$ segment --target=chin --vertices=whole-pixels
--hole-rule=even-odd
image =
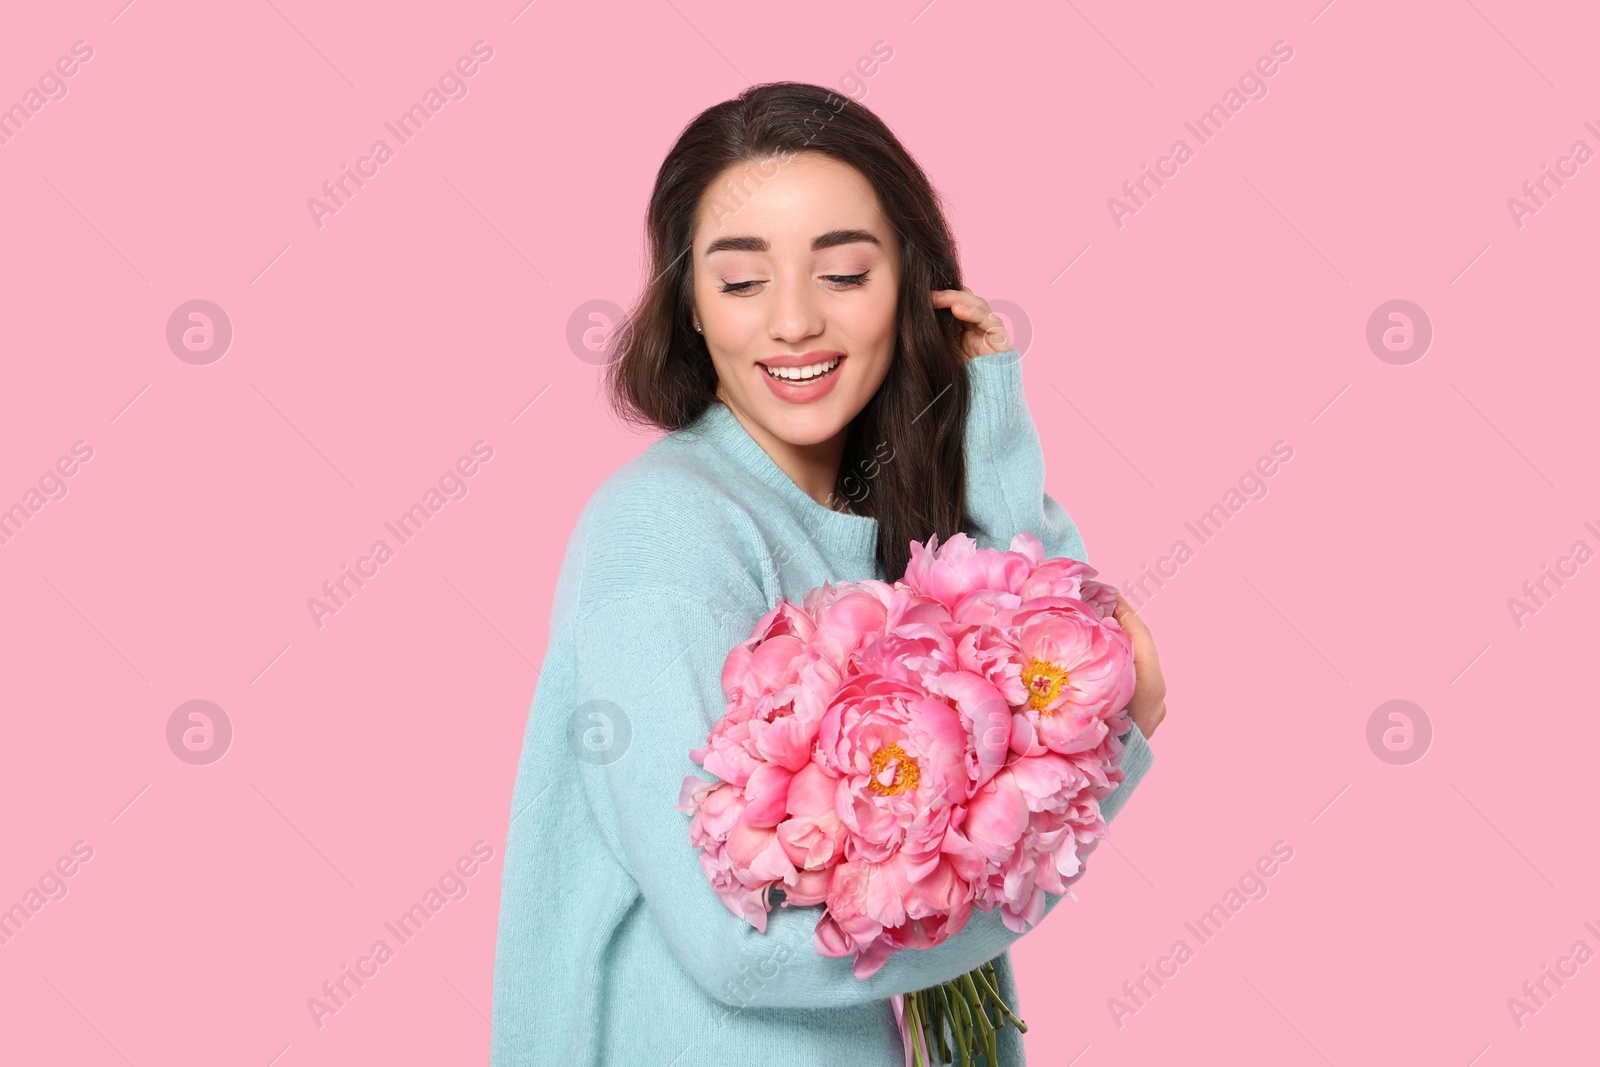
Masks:
[[[772,413],[767,424],[773,434],[790,445],[804,447],[820,444],[831,440],[847,428],[853,416],[847,417],[843,408],[831,405],[827,410],[807,411],[783,411]]]

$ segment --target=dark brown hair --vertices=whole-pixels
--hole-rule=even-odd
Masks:
[[[938,534],[941,542],[963,528],[963,434],[969,403],[959,320],[930,304],[929,290],[962,287],[955,247],[938,194],[916,162],[877,114],[822,87],[793,81],[757,85],[701,113],[686,126],[658,171],[647,214],[649,283],[614,335],[606,377],[612,408],[626,422],[672,431],[692,423],[716,398],[717,376],[704,341],[692,326],[693,277],[691,244],[701,200],[711,183],[731,166],[789,160],[800,151],[817,152],[854,167],[871,183],[885,216],[899,236],[900,269],[895,348],[889,369],[878,390],[849,426],[835,494],[849,500],[853,511],[879,521],[878,562],[889,581],[901,577],[910,558],[909,544]],[[747,170],[746,178],[760,186],[760,172]],[[747,182],[733,196],[748,195]]]

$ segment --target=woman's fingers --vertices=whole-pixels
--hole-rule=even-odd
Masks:
[[[1165,699],[1166,687],[1153,637],[1148,627],[1124,596],[1118,593],[1113,615],[1129,636],[1135,661],[1136,689],[1129,705],[1131,715],[1147,739],[1166,715]]]
[[[1116,604],[1114,610],[1114,617],[1118,622],[1132,637],[1136,634],[1141,635],[1145,639],[1153,642],[1149,629],[1142,619],[1123,595],[1119,591],[1116,595]]]
[[[1005,351],[1012,346],[1001,316],[992,311],[989,304],[970,290],[964,287],[957,289],[930,290],[933,306],[947,308],[967,325],[963,335],[963,349],[969,358],[979,355]]]
[[[936,307],[949,307],[958,317],[974,322],[980,322],[991,313],[988,303],[968,289],[931,290],[932,301]]]

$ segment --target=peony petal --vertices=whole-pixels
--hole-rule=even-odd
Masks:
[[[751,774],[742,791],[747,803],[742,819],[753,826],[774,827],[787,815],[787,794],[794,772],[776,764],[762,763]]]

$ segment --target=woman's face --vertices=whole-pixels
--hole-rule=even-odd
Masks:
[[[714,181],[702,199],[693,242],[694,305],[719,382],[717,394],[768,452],[834,441],[872,398],[885,376],[893,356],[900,268],[897,235],[883,214],[869,181],[854,167],[815,152],[800,152],[783,164],[777,159],[732,167]],[[776,381],[767,367],[777,367],[790,376]]]

